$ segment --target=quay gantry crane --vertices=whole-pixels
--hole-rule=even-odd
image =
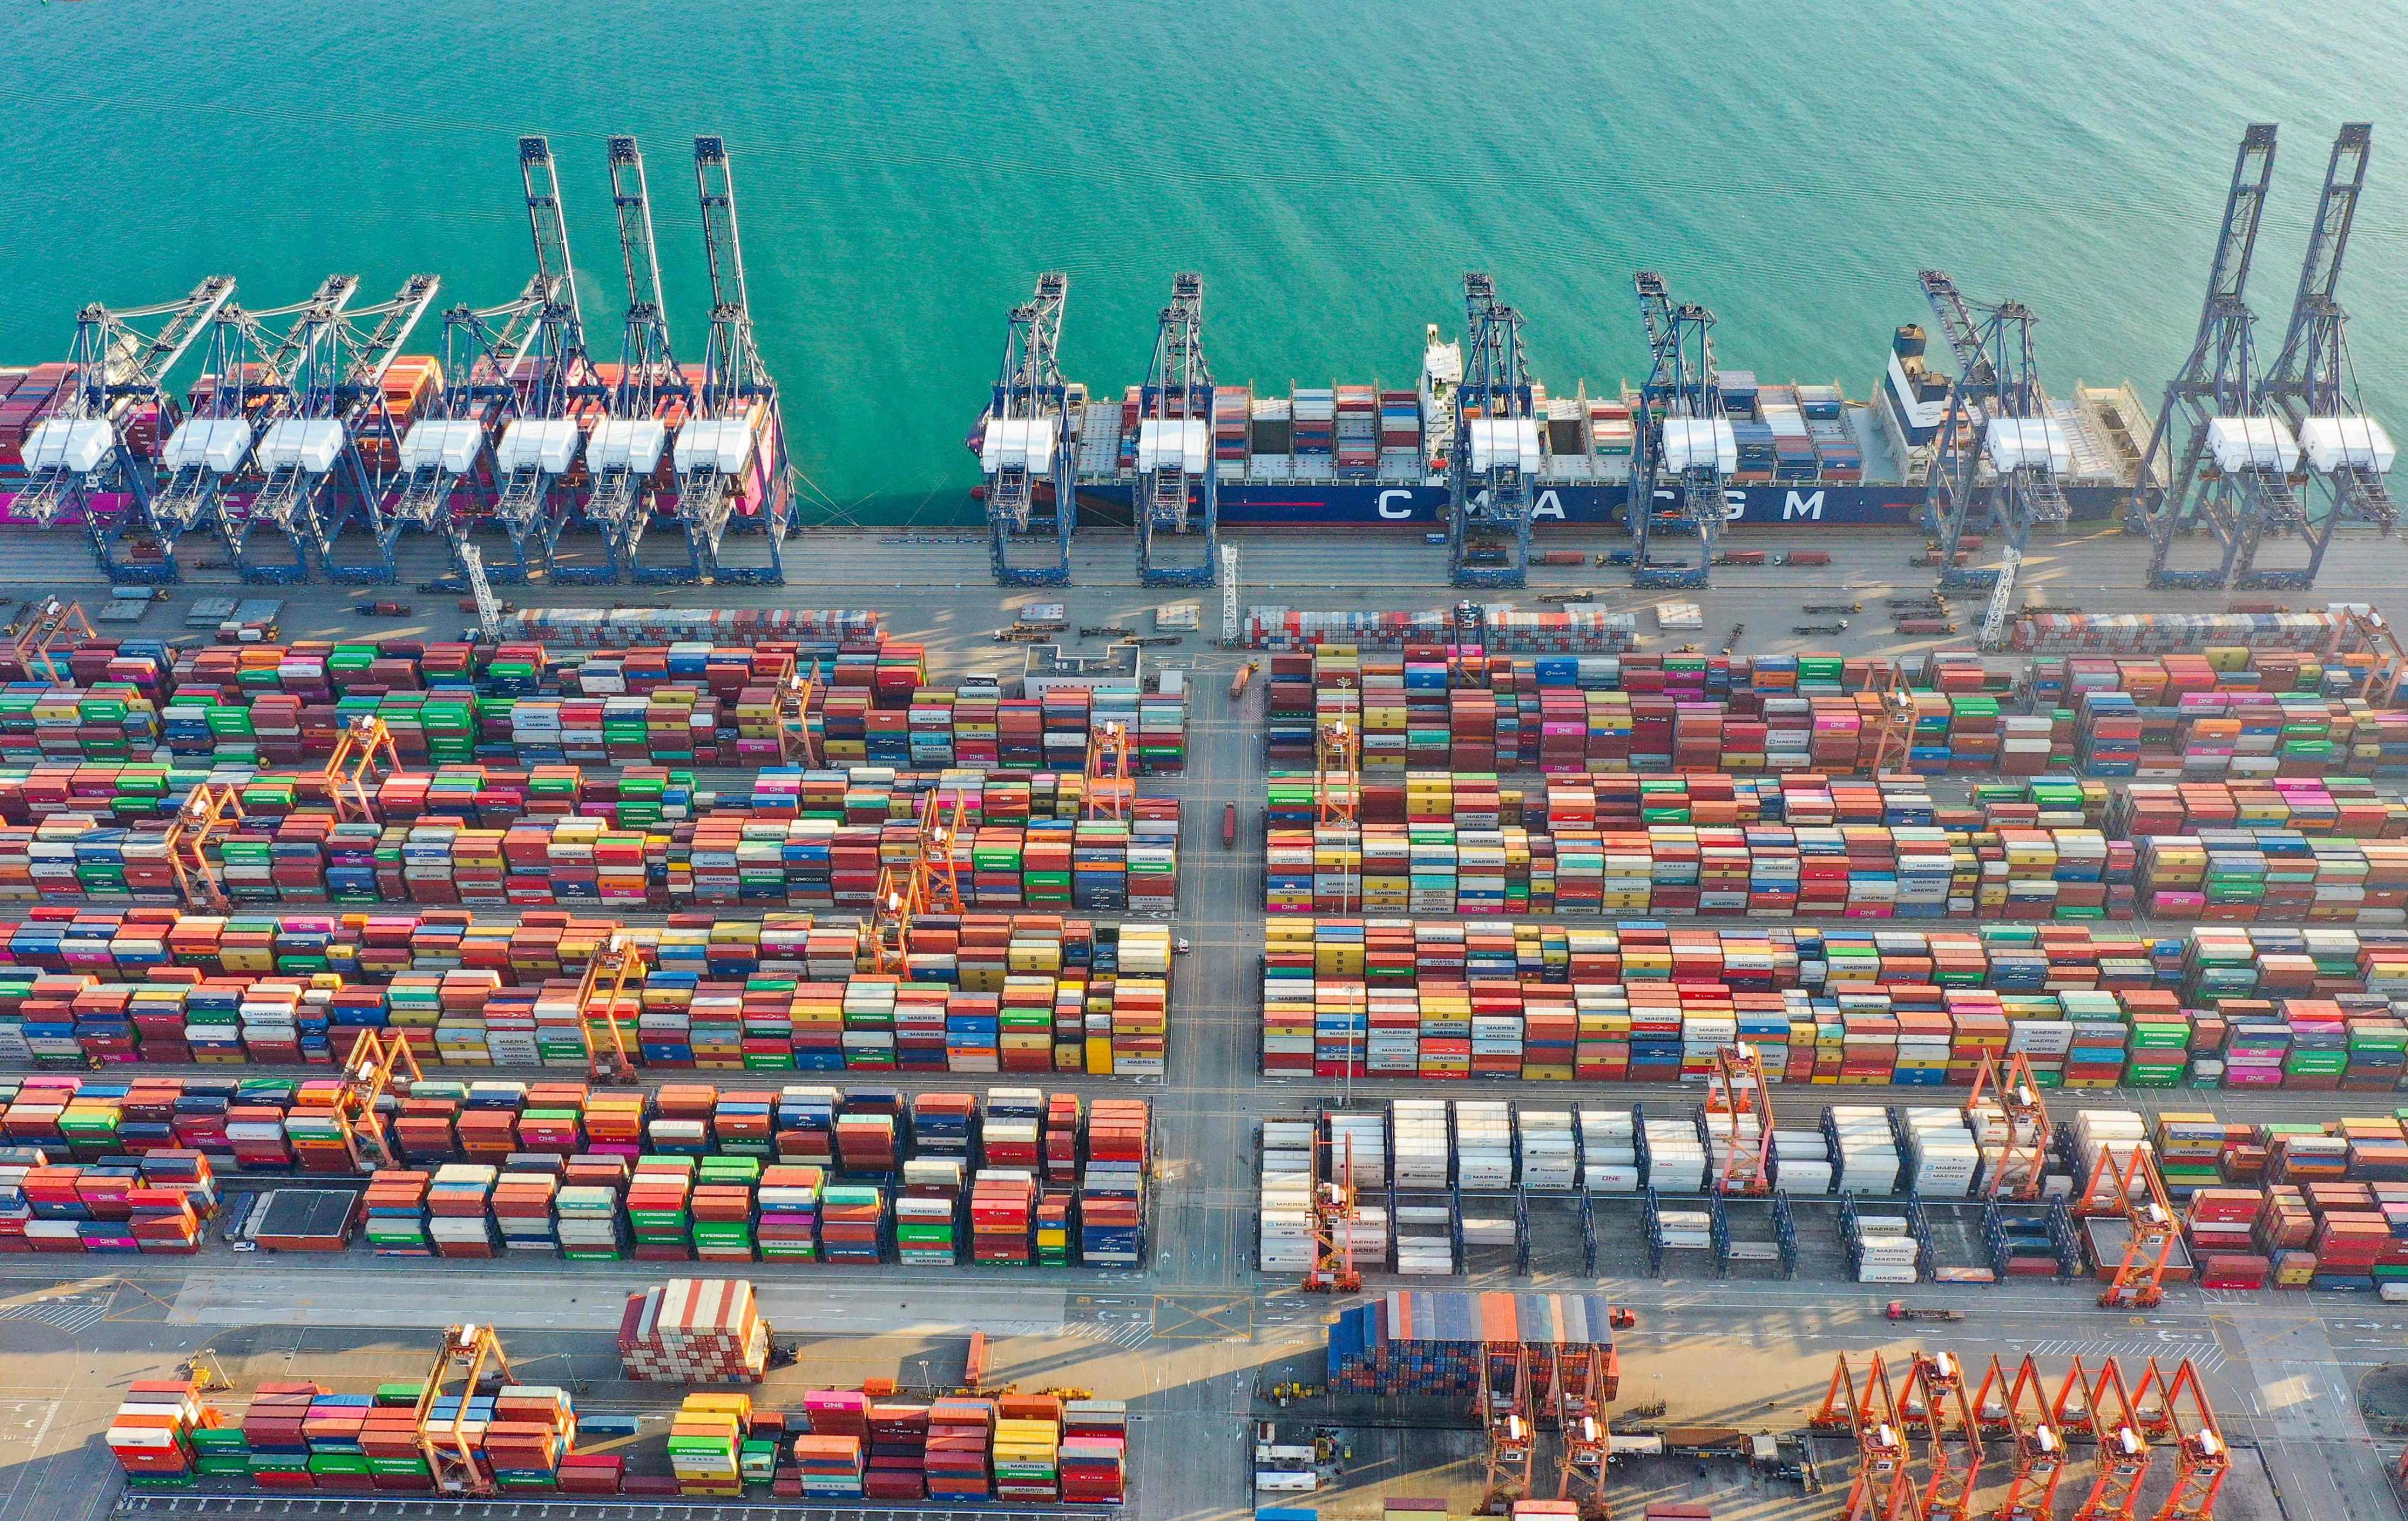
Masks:
[[[664,409],[690,400],[692,390],[675,360],[661,286],[644,163],[635,137],[616,135],[608,139],[608,160],[626,294],[619,372],[609,387],[608,415],[595,424],[586,448],[589,488],[582,512],[602,535],[607,549],[599,565],[573,569],[555,565],[555,579],[591,581],[615,579],[620,573],[642,582],[636,554],[653,513],[656,475],[669,447]]]
[[[1637,417],[1639,456],[1632,472],[1626,517],[1633,540],[1633,586],[1651,589],[1701,589],[1709,585],[1716,541],[1727,512],[1724,479],[1737,469],[1737,434],[1725,415],[1715,374],[1711,330],[1715,318],[1702,304],[1672,302],[1661,275],[1641,271],[1633,279],[1653,359]],[[1651,549],[1659,493],[1675,497],[1677,520],[1698,540],[1696,565],[1656,564]]]
[[[291,425],[308,420],[303,414],[316,378],[337,365],[345,312],[360,286],[357,276],[327,276],[308,301],[282,312],[251,314],[254,348],[266,353],[258,372],[242,382],[251,446],[236,491],[227,493],[222,480],[216,521],[232,563],[244,579],[279,585],[307,581],[318,526],[282,479],[297,468],[297,441],[311,435]],[[289,324],[269,351],[257,323],[289,317]],[[262,446],[272,437],[277,445],[272,457]]]
[[[2140,1391],[2134,1395],[2136,1413],[2151,1438],[2172,1440],[2177,1472],[2171,1491],[2150,1521],[2213,1521],[2216,1500],[2230,1467],[2230,1453],[2193,1361],[2185,1358],[2171,1377],[2151,1358]]]
[[[2344,518],[2391,528],[2399,517],[2384,478],[2397,457],[2389,434],[2359,404],[2358,380],[2345,346],[2347,314],[2338,299],[2339,282],[2371,151],[2371,123],[2345,123],[2334,143],[2285,338],[2263,384],[2267,395],[2295,431],[2309,471],[2321,487],[2326,510],[2303,520],[2308,563],[2291,570],[2258,570],[2250,563],[2240,567],[2258,586],[2312,587],[2334,530]]]
[[[551,297],[552,282],[538,273],[513,302],[480,310],[462,304],[444,313],[443,384],[423,416],[415,419],[400,443],[398,488],[389,511],[394,526],[443,536],[458,561],[468,524],[490,512],[498,476],[493,449],[517,404],[516,377],[538,334],[538,321]],[[470,500],[463,507],[454,505],[465,487]]]
[[[401,526],[386,510],[401,433],[383,388],[384,377],[405,341],[433,304],[440,283],[435,275],[410,276],[392,300],[366,308],[346,307],[330,317],[322,338],[306,346],[287,379],[289,393],[280,417],[265,425],[253,450],[256,467],[264,477],[248,508],[253,525],[263,520],[314,547],[331,580],[347,584],[385,584],[396,579],[394,548]],[[337,549],[355,524],[367,538],[366,558],[338,557]]]
[[[1772,1192],[1773,1113],[1758,1048],[1746,1042],[1717,1046],[1714,1072],[1710,1079],[1704,1109],[1710,1130],[1720,1132],[1725,1155],[1714,1183],[1715,1191],[1729,1196],[1760,1197]]]
[[[1527,1343],[1489,1343],[1482,1348],[1476,1414],[1486,1437],[1486,1459],[1481,1514],[1507,1514],[1514,1501],[1530,1496],[1537,1443],[1530,1388],[1534,1364]]]
[[[1069,280],[1066,273],[1051,272],[1039,275],[1033,298],[1010,310],[1002,361],[990,402],[970,439],[983,476],[993,574],[998,585],[1041,586],[1068,584],[1070,542],[1075,529],[1075,460],[1070,440],[1067,389],[1058,366],[1058,347]],[[1040,500],[1039,487],[1050,485],[1050,504]]]
[[[307,558],[298,539],[291,539],[292,561],[281,565],[253,565],[243,557],[251,527],[233,490],[251,462],[256,424],[280,414],[286,376],[308,346],[321,340],[356,288],[356,281],[338,277],[324,282],[308,302],[252,313],[229,301],[220,304],[208,322],[200,377],[188,398],[187,415],[168,435],[161,450],[158,480],[150,501],[150,519],[164,553],[170,558],[181,534],[204,527],[216,526],[245,579],[297,581],[307,575]],[[266,324],[286,318],[292,321],[280,337],[272,335]]]
[[[70,386],[50,415],[34,426],[22,446],[27,482],[14,496],[15,515],[44,528],[70,516],[81,516],[99,563],[113,582],[168,583],[179,578],[172,551],[136,555],[134,548],[156,532],[150,519],[151,467],[128,434],[136,417],[150,411],[162,432],[171,432],[179,421],[180,405],[165,386],[170,374],[231,299],[236,282],[227,276],[206,277],[179,302],[116,310],[93,303],[79,310],[67,362],[72,368]],[[105,508],[102,498],[119,499]]]
[[[1974,1414],[1985,1435],[2010,1439],[2014,1469],[2004,1494],[1993,1515],[1994,1521],[2052,1521],[2057,1492],[2068,1463],[2067,1449],[2058,1414],[2031,1357],[2025,1356],[2011,1378],[1994,1355],[1974,1402]]]
[[[1882,1355],[1874,1353],[1861,1380],[1847,1353],[1841,1353],[1821,1407],[1810,1414],[1811,1429],[1847,1432],[1854,1438],[1857,1452],[1856,1469],[1840,1521],[1921,1521],[1917,1512],[1922,1496],[1913,1480],[1905,1423]]]
[[[2041,1198],[2049,1161],[2054,1154],[2054,1130],[2042,1093],[2033,1075],[2027,1053],[2014,1053],[2002,1076],[1994,1056],[1985,1055],[1963,1106],[1968,1125],[1985,1149],[1994,1143],[2000,1150],[1997,1163],[1987,1169],[1981,1187],[1990,1198],[2026,1203]]]
[[[2012,300],[1992,305],[1970,303],[1945,271],[1924,270],[1920,281],[1956,363],[1938,454],[1928,477],[1925,519],[1939,540],[1942,590],[1986,590],[1991,593],[1979,635],[1984,648],[1996,647],[2011,608],[2017,574],[2034,527],[2062,527],[2071,514],[2060,482],[2073,463],[2070,434],[2049,412],[2038,377],[2032,334],[2036,320],[2028,308]],[[1956,555],[1970,524],[2000,534],[2002,558],[1995,568],[1958,568]]]
[[[1203,344],[1203,277],[1199,273],[1182,272],[1174,275],[1172,301],[1159,311],[1156,341],[1146,382],[1142,388],[1134,458],[1138,480],[1134,497],[1140,583],[1149,586],[1202,586],[1213,584],[1217,572],[1218,538],[1217,470],[1212,458],[1213,386]]]
[[[1455,399],[1455,435],[1448,455],[1449,572],[1451,584],[1460,588],[1520,588],[1526,585],[1534,480],[1541,463],[1540,432],[1534,410],[1534,390],[1525,348],[1522,313],[1498,300],[1493,278],[1476,270],[1464,276],[1469,352]]]
[[[2109,1358],[2086,1390],[2088,1416],[2095,1441],[2092,1484],[2071,1521],[2135,1521],[2138,1500],[2154,1460],[2154,1450],[2118,1362]]]
[[[1907,1429],[1924,1435],[1927,1476],[1919,1500],[1918,1521],[1969,1521],[1985,1457],[1981,1425],[1960,1362],[1954,1354],[1919,1352],[1914,1356],[1901,1415]]]
[[[517,392],[515,413],[504,426],[494,452],[499,486],[490,512],[510,539],[515,563],[487,570],[495,581],[519,582],[549,576],[561,531],[571,509],[565,482],[585,442],[575,411],[581,403],[598,401],[608,393],[588,353],[555,166],[545,137],[532,135],[520,138],[519,162],[541,299],[529,348],[506,378]]]
[[[2292,480],[2300,457],[2297,440],[2261,384],[2246,285],[2274,159],[2276,128],[2259,122],[2247,127],[2236,161],[2194,348],[2170,383],[2137,474],[2136,505],[2152,539],[2151,586],[2163,589],[2215,589],[2260,584],[2250,566],[2261,537],[2300,532],[2305,520]],[[2221,548],[2216,565],[2194,570],[2168,567],[2178,536],[2205,530]],[[2160,486],[2154,481],[2161,453],[2171,461],[2171,477]]]
[[[756,348],[742,257],[732,167],[723,137],[705,135],[695,139],[695,164],[711,294],[711,313],[699,402],[679,431],[673,448],[678,515],[689,545],[690,570],[674,574],[684,579],[751,585],[783,584],[782,549],[794,498],[777,390]],[[726,535],[738,525],[761,533],[765,547],[763,563],[738,566],[722,558]],[[748,511],[738,511],[751,472],[757,472],[758,502]],[[647,572],[648,579],[666,579],[671,573]]]

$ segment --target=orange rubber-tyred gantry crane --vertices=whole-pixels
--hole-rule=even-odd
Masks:
[[[1983,1182],[1988,1197],[2026,1203],[2041,1198],[2053,1152],[2054,1131],[2042,1093],[2032,1073],[2028,1054],[2014,1052],[2002,1074],[1992,1055],[1985,1054],[1964,1106],[1969,1127],[1972,1129],[1986,1155],[1994,1144],[1999,1149],[1999,1159]]]
[[[1718,1192],[1733,1196],[1763,1196],[1772,1192],[1773,1113],[1759,1052],[1754,1045],[1741,1043],[1718,1046],[1705,1106],[1710,1130],[1719,1133],[1726,1146],[1715,1186]]]
[[[638,1081],[622,1016],[639,1016],[639,995],[627,989],[640,970],[640,957],[621,933],[614,931],[590,956],[575,996],[589,1051],[589,1074],[593,1082],[608,1086],[628,1086]]]
[[[2088,1406],[2096,1445],[2091,1485],[2071,1521],[2135,1521],[2140,1494],[2153,1463],[2154,1452],[2119,1365],[2110,1358],[2088,1387]]]
[[[1127,817],[1134,803],[1134,789],[1129,771],[1129,737],[1125,724],[1115,720],[1102,724],[1091,734],[1085,774],[1084,817],[1090,819],[1124,820]]]
[[[2118,1162],[2111,1147],[2102,1147],[2076,1200],[2073,1213],[2086,1217],[2122,1217],[2129,1232],[2115,1274],[2097,1301],[2102,1308],[2147,1310],[2162,1302],[2164,1283],[2180,1232],[2180,1219],[2148,1147],[2135,1144]]]
[[[245,817],[236,789],[229,786],[204,782],[195,786],[165,832],[166,860],[181,898],[190,906],[207,912],[225,913],[231,901],[220,877],[219,863],[212,860],[208,848],[217,838],[239,826]]]
[[[955,789],[948,810],[942,787],[928,793],[922,806],[911,859],[908,863],[882,865],[872,916],[864,928],[875,971],[897,975],[906,972],[911,926],[924,914],[961,915],[965,910],[955,869],[955,850],[964,836],[968,792]]]
[[[2050,1521],[2058,1486],[2067,1465],[2067,1448],[2058,1413],[2064,1391],[2053,1402],[2032,1358],[2025,1356],[2011,1377],[1993,1355],[1975,1401],[1975,1414],[1985,1435],[2009,1440],[2014,1467],[1994,1521]]]
[[[1858,1463],[1840,1521],[1922,1521],[1917,1513],[1923,1494],[1913,1481],[1905,1424],[1882,1356],[1875,1353],[1861,1377],[1846,1354],[1840,1354],[1823,1403],[1808,1416],[1811,1429],[1849,1432],[1856,1443]]]
[[[1974,1401],[1968,1389],[1962,1365],[1952,1353],[1917,1352],[1914,1357],[1907,1378],[1901,1418],[1907,1430],[1924,1436],[1927,1475],[1921,1496],[1919,1521],[1969,1521],[1985,1455]]]
[[[2177,1466],[2173,1487],[2149,1521],[2213,1521],[2216,1501],[2230,1467],[2230,1454],[2194,1362],[2184,1358],[2169,1377],[2153,1358],[2135,1400],[2140,1418],[2149,1426],[2147,1436],[2172,1442]]]
[[[1301,1285],[1307,1292],[1355,1293],[1363,1286],[1361,1273],[1354,1259],[1354,1226],[1357,1199],[1352,1133],[1334,1139],[1325,1135],[1315,1139],[1315,1152],[1327,1152],[1327,1179],[1315,1178],[1312,1199],[1313,1261]]]

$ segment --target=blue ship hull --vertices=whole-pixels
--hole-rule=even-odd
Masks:
[[[1444,487],[1317,482],[1287,485],[1223,483],[1218,493],[1220,522],[1227,527],[1339,527],[1383,524],[1428,529],[1441,525],[1447,492]],[[1729,487],[1727,526],[1737,528],[1799,526],[1912,527],[1926,498],[1922,488],[1895,483],[1845,485],[1792,483]],[[1550,524],[1621,525],[1628,493],[1619,485],[1577,484],[1541,487],[1534,495],[1533,527],[1542,534]],[[1128,522],[1131,489],[1118,484],[1091,484],[1079,488],[1082,522]],[[2117,493],[2110,489],[2067,491],[2076,520],[2100,520],[2110,517]],[[1657,494],[1668,511],[1678,505],[1676,494],[1666,490]]]

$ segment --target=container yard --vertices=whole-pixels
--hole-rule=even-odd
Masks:
[[[96,401],[78,364],[11,371],[0,400],[1,590],[23,604],[0,645],[0,1507],[12,1516],[560,1514],[564,1506],[1174,1517],[2104,1517],[2308,1521],[2398,1514],[2408,1367],[2408,661],[2369,429],[2293,428],[2331,444],[2288,490],[2353,505],[2331,562],[2305,531],[2322,590],[2253,560],[2186,583],[2163,502],[2272,488],[2241,454],[2187,481],[2131,387],[1984,388],[1967,334],[2007,318],[1924,272],[1936,323],[1870,346],[1870,399],[1728,367],[1629,384],[1512,375],[1520,317],[1475,275],[1459,328],[1428,333],[1418,384],[1211,382],[1200,274],[1178,276],[1145,384],[1095,393],[1051,372],[1068,279],[1040,279],[971,436],[990,532],[945,536],[790,529],[806,419],[752,351],[726,143],[695,143],[714,291],[708,364],[595,361],[578,346],[549,144],[520,145],[538,273],[507,320],[550,334],[571,383],[533,386],[420,285],[371,309],[337,278],[309,312],[230,321],[231,279],[148,315],[93,308],[79,352],[149,355]],[[286,324],[379,379],[343,417],[303,416],[251,369]],[[611,140],[622,228],[650,225],[636,145]],[[1650,334],[1698,318],[1640,275]]]

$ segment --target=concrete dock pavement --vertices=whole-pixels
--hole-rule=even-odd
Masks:
[[[1261,1118],[1403,1096],[1686,1105],[1697,1091],[1671,1085],[1326,1084],[1258,1075],[1263,682],[1232,704],[1226,689],[1243,654],[1217,649],[1217,593],[1138,588],[1126,533],[1082,533],[1065,590],[997,590],[975,533],[798,533],[785,588],[502,589],[523,605],[850,606],[885,611],[894,636],[927,641],[936,678],[1021,668],[1023,650],[989,637],[1028,602],[1065,601],[1071,623],[1149,625],[1155,606],[1197,601],[1203,628],[1162,659],[1194,670],[1187,773],[1147,785],[1187,801],[1176,931],[1195,946],[1177,967],[1167,1077],[1143,1086],[1063,1073],[1046,1087],[1152,1097],[1157,1130],[1150,1258],[1137,1272],[749,1266],[770,1320],[803,1347],[803,1365],[772,1393],[877,1376],[939,1386],[956,1377],[968,1334],[994,1338],[994,1376],[1028,1387],[1076,1386],[1132,1401],[1133,1517],[1222,1521],[1252,1511],[1246,1442],[1259,1384],[1318,1373],[1325,1321],[1345,1304],[1254,1272],[1256,1130]],[[1967,1358],[2193,1358],[2239,1451],[2224,1521],[2372,1521],[2402,1514],[2386,1473],[2401,1440],[2370,1431],[2354,1395],[2359,1379],[2408,1358],[2408,1308],[2337,1294],[2217,1295],[2174,1286],[2159,1310],[2136,1317],[2098,1309],[2095,1286],[2023,1283],[1916,1290],[1966,1309],[1967,1321],[1909,1337],[1880,1315],[1891,1290],[1810,1274],[1793,1282],[1633,1277],[1635,1215],[1611,1215],[1601,1277],[1582,1274],[1560,1215],[1537,1204],[1551,1241],[1525,1279],[1485,1264],[1470,1279],[1370,1286],[1595,1291],[1640,1314],[1622,1342],[1625,1402],[1666,1401],[1668,1421],[1795,1429],[1839,1354],[1944,1346]],[[626,1291],[670,1275],[671,1264],[509,1260],[482,1263],[236,1254],[215,1243],[194,1259],[0,1258],[0,1521],[98,1521],[115,1500],[113,1466],[96,1439],[125,1384],[212,1347],[235,1381],[322,1374],[353,1386],[422,1374],[440,1326],[489,1320],[536,1372],[566,1371],[595,1407],[664,1411],[660,1392],[615,1383],[610,1335]],[[1799,531],[1734,536],[1730,547],[1828,547],[1830,567],[1729,568],[1702,594],[1703,633],[1664,635],[1621,569],[1534,567],[1529,590],[1488,598],[1527,606],[1545,591],[1595,588],[1600,607],[1638,613],[1641,649],[1710,645],[1744,622],[1744,650],[1902,653],[1938,642],[1891,635],[1879,599],[1929,590],[1910,534]],[[1310,608],[1441,608],[1462,595],[1441,584],[1442,550],[1367,533],[1342,540],[1241,534],[1242,604]],[[1433,1411],[1419,1432],[1363,1426],[1348,1485],[1319,1502],[1336,1521],[1375,1517],[1380,1494],[1466,1495],[1479,1442],[1461,1411]],[[2024,573],[2032,594],[2100,611],[2198,610],[2225,600],[2145,590],[2145,544],[2097,532],[2040,545]],[[1618,1477],[1617,1506],[1711,1489],[1745,1521],[1835,1516],[1845,1489],[1846,1454],[1822,1443],[1828,1491],[1809,1498],[1730,1472],[1651,1468]],[[359,589],[243,588],[284,600],[286,637],[454,636],[467,620],[445,596],[396,590],[414,617],[366,620],[349,613]],[[2322,1118],[2389,1109],[2382,1095],[2158,1091],[2052,1095],[2055,1105],[2213,1111],[2234,1119]],[[2337,545],[2316,592],[2286,594],[2295,606],[2363,599],[2398,613],[2408,550],[2352,530]],[[106,596],[79,535],[7,534],[0,594]],[[233,577],[211,573],[178,589],[128,633],[177,638],[193,598],[236,593]],[[1803,601],[1862,601],[1869,608],[1839,637],[1790,635]],[[598,1507],[563,1521],[704,1521]],[[1774,1089],[1776,1113],[1833,1102],[1828,1090]],[[1618,535],[1541,532],[1541,543],[1619,548]],[[1219,846],[1218,814],[1233,802],[1244,824],[1237,849]],[[987,1086],[945,1074],[894,1079],[908,1090]],[[412,542],[404,587],[441,568]],[[1814,1261],[1833,1261],[1827,1219],[1813,1225]],[[1865,1102],[1917,1102],[1921,1091],[1873,1090]],[[867,1521],[887,1512],[830,1511],[827,1521]]]

